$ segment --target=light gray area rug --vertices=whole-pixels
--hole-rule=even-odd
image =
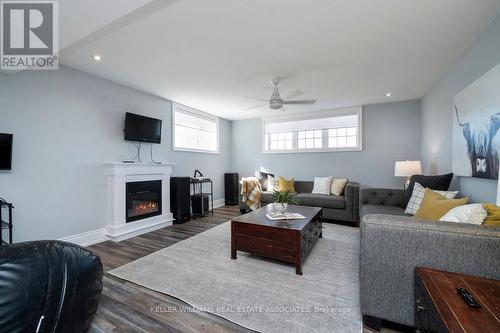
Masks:
[[[118,277],[183,300],[197,309],[210,312],[250,329],[263,332],[319,332],[340,333],[361,332],[362,328],[359,301],[359,229],[323,223],[323,238],[318,241],[304,263],[302,276],[296,275],[294,266],[238,252],[238,260],[230,260],[230,223],[228,222],[111,271],[109,273]]]

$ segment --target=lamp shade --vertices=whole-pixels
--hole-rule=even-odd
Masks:
[[[395,171],[394,176],[399,177],[409,177],[416,174],[421,174],[422,170],[420,161],[396,161],[395,164]]]

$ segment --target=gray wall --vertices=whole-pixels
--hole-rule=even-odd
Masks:
[[[422,101],[422,159],[424,171],[432,174],[451,172],[452,154],[452,142],[453,100],[454,96],[500,62],[500,17],[498,17],[488,28],[456,62],[450,69],[425,96]],[[484,201],[495,202],[497,181],[464,177],[460,177],[455,183],[455,187],[459,186],[462,193],[471,196],[473,201]]]
[[[233,141],[231,157],[231,168],[240,173],[240,177],[253,175],[254,171],[262,167],[267,170],[286,177],[294,177],[298,180],[312,180],[316,176],[327,176],[346,177],[351,180],[360,182],[362,186],[402,187],[403,179],[394,177],[394,161],[399,160],[420,160],[420,153],[421,131],[420,127],[421,121],[420,113],[421,107],[420,100],[369,105],[363,107],[363,151],[359,152],[292,153],[286,154],[262,154],[262,120],[252,120],[232,121],[232,137]]]
[[[15,204],[15,241],[50,238],[62,238],[103,227],[106,223],[106,188],[104,163],[133,158],[134,147],[123,140],[123,122],[125,112],[129,111],[163,119],[163,133],[162,144],[154,147],[155,160],[176,163],[173,175],[190,176],[196,168],[215,180],[215,198],[223,198],[223,174],[229,167],[230,122],[220,119],[220,155],[171,151],[171,102],[67,67],[62,67],[59,71],[36,72],[27,71],[11,76],[0,74],[0,132],[14,133],[13,162],[13,171],[0,173],[0,195]],[[143,161],[149,161],[149,149],[143,153]]]

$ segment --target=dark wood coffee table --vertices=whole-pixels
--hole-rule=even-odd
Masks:
[[[463,333],[482,332],[500,332],[500,281],[481,277],[449,272],[428,268],[416,267],[415,272],[415,322],[418,329],[422,332],[444,333],[449,332]],[[466,288],[479,303],[481,308],[469,307],[457,292],[457,288]]]
[[[237,251],[241,251],[286,262],[295,264],[296,268],[296,274],[302,275],[302,263],[312,249],[318,238],[322,238],[322,209],[318,207],[295,206],[288,206],[287,212],[301,213],[306,219],[273,221],[267,218],[266,214],[274,211],[272,204],[238,217],[231,221],[231,259],[237,259]]]

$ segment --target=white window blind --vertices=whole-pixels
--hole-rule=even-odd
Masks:
[[[217,153],[218,151],[218,130],[219,126],[218,118],[194,109],[178,104],[174,104],[173,111],[173,150],[182,150]]]
[[[316,112],[305,115],[291,115],[287,117],[271,118],[264,120],[264,152],[299,152],[338,151],[361,150],[361,123],[362,111],[361,107],[354,107],[352,108],[340,109]]]

